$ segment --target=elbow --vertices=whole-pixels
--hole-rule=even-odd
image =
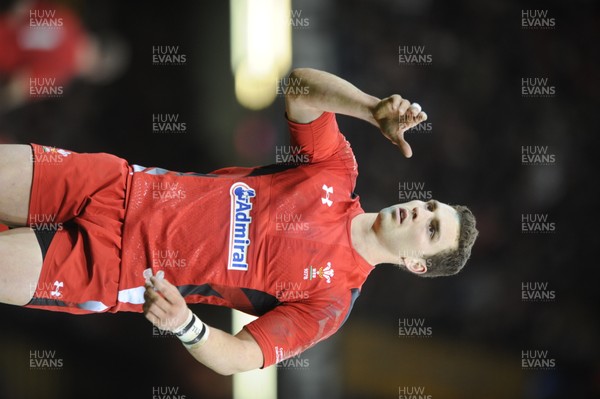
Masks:
[[[292,69],[288,77],[291,79],[289,80],[298,79],[302,79],[308,71],[312,70],[309,68],[295,68],[293,69]]]
[[[212,368],[213,371],[222,376],[230,376],[236,373],[235,372],[235,371],[231,369],[222,368]]]
[[[310,92],[310,86],[311,84],[309,68],[295,68],[290,72],[286,81],[286,87],[282,90],[284,90],[286,102],[289,104],[297,104],[301,106],[304,105]]]

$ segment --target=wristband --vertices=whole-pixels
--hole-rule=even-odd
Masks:
[[[182,332],[190,323],[193,319],[194,314],[192,312],[188,307],[188,314],[185,321],[179,326],[171,331],[171,332],[177,336],[179,336]]]
[[[207,340],[209,335],[209,327],[204,323],[194,314],[188,308],[188,316],[183,324],[174,330],[172,331],[186,347],[189,348],[193,346],[204,344]]]

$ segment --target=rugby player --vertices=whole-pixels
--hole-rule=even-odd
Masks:
[[[353,151],[336,124],[336,113],[370,122],[408,158],[413,153],[403,134],[428,118],[419,106],[396,94],[382,99],[366,94],[342,78],[323,71],[305,68],[292,70],[285,101],[292,146],[298,148],[304,162],[257,167],[230,167],[207,173],[178,172],[133,164],[107,153],[80,153],[37,144],[0,146],[0,222],[12,227],[0,234],[0,303],[79,314],[124,311],[141,312],[157,327],[174,333],[196,360],[224,375],[265,367],[298,354],[335,333],[346,320],[365,280],[376,265],[392,263],[423,278],[456,274],[465,266],[478,233],[473,215],[467,207],[434,201],[412,201],[369,213],[363,210],[355,190],[358,168]],[[234,335],[207,325],[187,307],[195,302],[234,308],[259,317]],[[282,220],[301,221],[300,228],[281,228]]]

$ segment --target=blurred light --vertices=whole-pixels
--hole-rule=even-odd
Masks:
[[[242,373],[234,374],[233,379],[233,399],[255,399],[259,397],[262,399],[277,399],[277,370],[275,366],[270,366],[266,368],[254,370]],[[235,334],[241,330],[244,326],[257,318],[247,314],[236,310],[232,310],[232,333]]]
[[[271,104],[276,98],[278,81],[290,70],[292,57],[290,16],[291,12],[291,0],[230,0],[231,58],[232,71],[235,79],[235,91],[237,100],[245,107],[255,110],[263,109]]]

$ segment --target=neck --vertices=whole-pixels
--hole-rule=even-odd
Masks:
[[[385,252],[379,242],[373,227],[377,217],[377,213],[364,213],[356,216],[352,219],[351,230],[351,235],[352,245],[355,251],[364,258],[367,262],[373,266],[382,263],[388,263],[388,261],[384,255]]]

